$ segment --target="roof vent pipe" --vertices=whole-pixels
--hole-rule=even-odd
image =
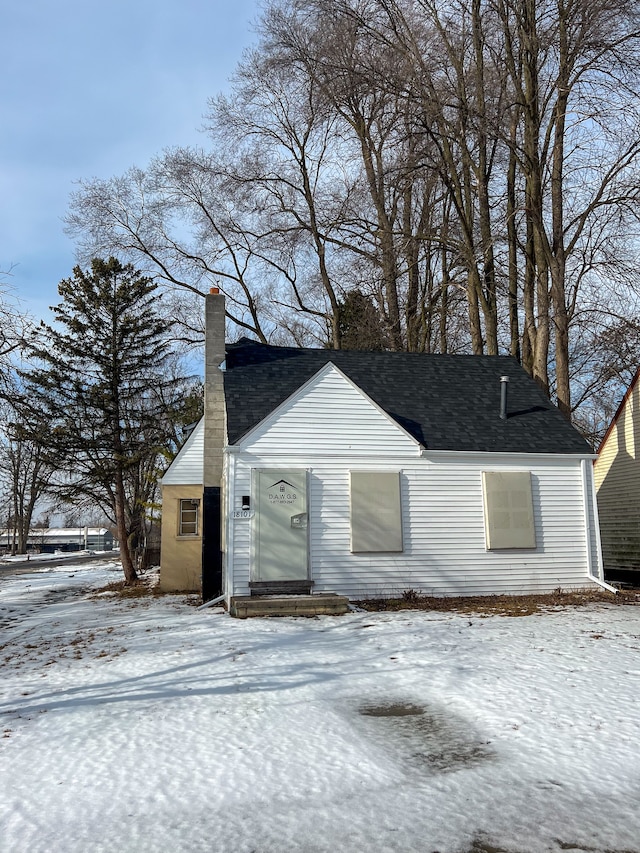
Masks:
[[[508,389],[509,377],[507,376],[501,376],[500,380],[501,386],[500,409],[500,417],[503,421],[507,419],[507,393]]]

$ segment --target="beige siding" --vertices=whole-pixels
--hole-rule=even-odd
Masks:
[[[640,460],[638,456],[640,449],[640,389],[637,383],[627,399],[601,450],[594,468],[602,545],[603,561],[606,569],[640,569]]]
[[[202,506],[203,489],[201,485],[163,485],[162,493],[161,558],[160,586],[163,591],[201,591],[202,539],[201,534],[193,536],[178,536],[180,499],[199,498]],[[200,518],[200,532],[202,527]]]

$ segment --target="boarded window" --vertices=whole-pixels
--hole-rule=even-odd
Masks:
[[[483,472],[483,482],[486,540],[487,548],[491,550],[504,549],[531,549],[536,547],[531,484],[531,476],[529,472]]]
[[[179,535],[184,536],[192,536],[198,534],[199,522],[199,513],[200,501],[197,499],[180,499],[179,527]]]
[[[373,472],[351,471],[351,552],[399,552],[403,551],[400,493],[400,476],[398,472]]]

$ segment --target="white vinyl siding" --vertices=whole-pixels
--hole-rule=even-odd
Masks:
[[[531,478],[529,472],[508,472],[482,471],[483,483],[486,542],[488,550],[511,549],[530,549],[536,546],[531,489]]]
[[[595,489],[593,463],[589,460],[583,460],[581,464],[583,481],[585,526],[589,529],[590,533],[588,543],[589,550],[588,557],[588,565],[590,574],[604,581],[604,571],[600,557],[602,550],[599,525],[590,523],[590,518],[597,518],[597,505]]]
[[[587,537],[585,529],[585,507],[580,461],[537,463],[533,457],[530,461],[532,496],[536,549],[488,551],[486,547],[482,477],[485,461],[462,455],[459,460],[419,460],[406,467],[390,463],[394,476],[399,477],[402,512],[403,553],[352,553],[351,548],[350,500],[350,472],[356,466],[334,460],[306,458],[309,469],[309,536],[310,574],[316,592],[333,591],[357,598],[399,595],[409,588],[433,595],[458,595],[548,592],[590,586],[588,548],[592,546],[592,533]],[[232,522],[234,594],[247,594],[251,561],[251,524],[240,520]],[[236,479],[234,505],[239,506],[242,494],[249,493],[251,466],[267,465],[266,459],[240,454],[235,459]],[[598,552],[592,555],[592,574],[601,577]],[[587,503],[591,531],[595,520],[592,506]],[[361,462],[364,471],[375,461],[382,470],[379,459]],[[505,470],[513,469],[505,459]]]
[[[252,506],[254,505],[253,483],[251,462],[240,463],[237,458],[231,457],[229,467],[230,472],[233,472],[233,486],[229,490],[227,516],[228,531],[227,535],[228,543],[226,556],[228,577],[231,583],[227,590],[229,594],[249,594],[249,583],[251,579],[251,564],[256,558],[256,547],[253,522],[250,517],[234,520],[232,516],[233,510],[242,508],[242,496],[250,495]]]
[[[350,471],[350,480],[351,551],[355,553],[378,552],[402,552],[402,524],[399,479],[399,474],[394,472]]]
[[[196,426],[178,453],[161,479],[162,485],[201,485],[203,480],[204,434],[204,421],[202,418]]]
[[[250,446],[253,452],[259,454],[282,453],[285,449],[289,453],[329,454],[342,457],[378,454],[417,457],[420,451],[419,443],[402,430],[398,424],[378,408],[333,365],[328,365],[288,400],[241,442],[241,446]]]

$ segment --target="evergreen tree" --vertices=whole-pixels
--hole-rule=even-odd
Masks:
[[[134,583],[137,578],[131,546],[139,524],[139,500],[132,486],[141,469],[149,471],[167,440],[167,400],[179,393],[181,383],[168,375],[167,364],[170,356],[165,325],[154,305],[155,283],[113,257],[108,260],[94,259],[88,272],[76,265],[71,278],[61,281],[57,289],[63,301],[53,309],[57,326],[41,324],[35,345],[30,350],[37,366],[21,373],[30,407],[41,411],[51,425],[45,440],[49,456],[65,474],[57,484],[58,496],[70,502],[83,497],[97,503],[115,521],[126,583]]]
[[[345,294],[344,299],[338,304],[338,315],[341,344],[341,349],[355,349],[375,351],[390,349],[389,340],[383,326],[382,318],[371,297],[364,295],[360,290],[356,289]]]

